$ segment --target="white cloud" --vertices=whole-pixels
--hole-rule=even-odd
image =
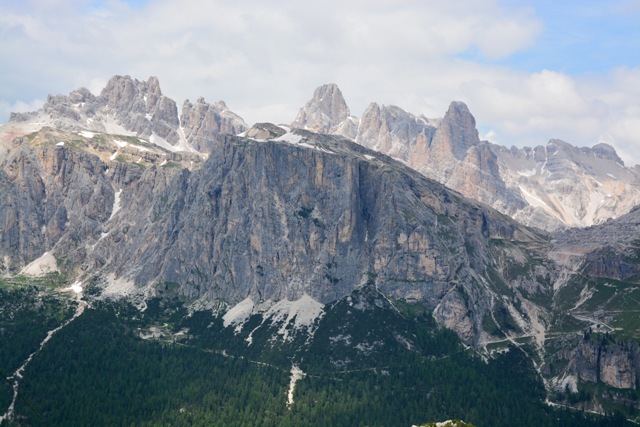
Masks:
[[[506,8],[497,1],[464,0],[455,2],[402,0],[300,2],[296,0],[226,2],[187,0],[183,1],[157,0],[135,9],[118,0],[95,3],[87,0],[61,1],[50,0],[30,3],[12,2],[0,6],[0,31],[3,35],[0,56],[12,59],[3,63],[0,120],[4,121],[18,99],[42,99],[49,93],[66,93],[82,85],[97,94],[111,75],[126,74],[145,80],[151,75],[158,75],[163,91],[180,105],[184,99],[202,96],[211,102],[221,99],[250,123],[258,121],[290,122],[320,83],[335,82],[340,86],[354,115],[360,115],[370,101],[394,105],[432,117],[442,116],[452,99],[466,101],[480,126],[493,131],[492,138],[505,145],[539,145],[556,136],[576,145],[593,145],[604,134],[610,135],[627,162],[640,162],[640,132],[634,111],[640,104],[640,70],[622,67],[606,75],[571,76],[556,70],[542,70],[530,73],[496,64],[534,44],[544,27],[531,8]]]

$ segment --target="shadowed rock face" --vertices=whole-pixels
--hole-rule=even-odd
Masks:
[[[5,160],[0,171],[0,185],[3,202],[0,208],[0,243],[3,256],[11,262],[4,262],[6,268],[17,267],[38,257],[52,247],[60,247],[60,252],[75,251],[80,241],[98,233],[102,223],[107,220],[114,198],[114,190],[105,175],[105,166],[97,157],[59,147],[41,147],[33,149],[22,145]]]

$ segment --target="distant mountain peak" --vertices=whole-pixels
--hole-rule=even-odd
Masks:
[[[316,88],[312,97],[299,112],[296,118],[291,125],[292,127],[305,129],[320,133],[330,134],[335,133],[343,122],[349,118],[350,112],[345,100],[338,86],[334,83],[329,83]]]

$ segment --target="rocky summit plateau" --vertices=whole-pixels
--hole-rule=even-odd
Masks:
[[[84,318],[83,309],[115,302],[132,305],[136,314],[118,315],[137,322],[140,338],[162,340],[203,339],[209,351],[259,359],[262,364],[290,363],[291,381],[286,405],[293,406],[295,385],[308,369],[372,369],[392,375],[374,363],[392,355],[410,355],[434,362],[468,350],[488,361],[515,354],[529,365],[547,403],[603,413],[623,407],[631,420],[640,408],[636,398],[640,379],[640,216],[639,170],[625,167],[613,148],[605,144],[580,149],[558,139],[534,148],[508,148],[480,140],[474,118],[463,102],[452,102],[442,119],[419,117],[394,106],[370,104],[359,119],[352,116],[337,85],[320,86],[291,125],[260,123],[249,126],[223,102],[185,101],[179,115],[176,103],[162,94],[157,77],[139,81],[127,76],[114,76],[98,96],[82,88],[65,95],[50,96],[41,111],[15,114],[0,129],[0,282],[10,287],[62,278],[79,307],[69,322]],[[460,343],[450,354],[439,353],[429,344],[443,333],[450,330]],[[143,328],[140,319],[158,311],[169,317]],[[13,403],[1,420],[12,419],[21,376],[16,374]],[[202,331],[197,320],[210,315]]]

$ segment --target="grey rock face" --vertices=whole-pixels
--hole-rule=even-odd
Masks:
[[[399,163],[342,138],[297,131],[282,135],[284,129],[264,124],[255,129],[266,132],[264,141],[233,137],[214,147],[206,163],[194,171],[150,165],[145,169],[83,152],[89,147],[41,146],[22,145],[3,167],[6,198],[11,200],[0,216],[6,225],[0,239],[3,255],[11,259],[18,268],[49,250],[57,257],[67,257],[63,268],[89,275],[115,275],[160,293],[170,283],[178,284],[178,292],[188,299],[222,300],[232,305],[250,295],[254,301],[298,299],[305,293],[324,303],[339,299],[365,283],[371,283],[387,295],[436,307],[436,319],[456,330],[469,343],[481,336],[483,317],[494,308],[482,278],[493,261],[489,240],[536,242],[538,237],[504,216],[486,209]]]
[[[408,163],[414,169],[419,170],[419,164],[428,160],[421,155],[427,151],[436,129],[423,117],[417,117],[395,106],[381,106],[372,102],[363,113],[356,139],[357,143]]]
[[[636,344],[620,346],[610,341],[598,342],[591,340],[583,340],[572,349],[559,354],[555,359],[566,359],[569,363],[568,367],[571,372],[582,380],[593,383],[602,382],[608,386],[620,389],[631,389],[635,390],[639,374],[640,360],[637,359],[638,349]]]
[[[159,82],[156,77],[150,77],[147,82],[135,80],[128,76],[114,76],[109,81],[98,99],[98,104],[105,107],[115,115],[117,121],[125,128],[149,139],[152,134],[156,134],[170,143],[177,144],[179,140],[177,129],[179,125],[177,107],[174,101],[163,95],[160,89]]]
[[[336,84],[326,84],[317,88],[314,92],[313,98],[300,110],[291,127],[311,130],[318,133],[333,134],[341,134],[351,138],[355,137],[353,121],[349,119],[349,110],[341,92]]]
[[[195,104],[191,104],[188,100],[184,102],[180,121],[183,128],[186,140],[192,147],[201,152],[210,152],[212,148],[213,142],[219,139],[220,135],[225,134],[235,135],[245,131],[248,127],[244,120],[234,113],[229,110],[224,102],[220,101],[212,105],[205,102],[203,98],[199,98]]]
[[[452,102],[444,118],[438,121],[430,120],[423,116],[417,117],[395,106],[381,106],[371,103],[362,116],[356,142],[401,160],[426,176],[442,183],[469,197],[487,204],[504,213],[512,215],[527,205],[517,192],[507,188],[501,177],[497,158],[488,143],[480,144],[475,124],[475,120],[464,103]]]
[[[592,148],[577,148],[559,140],[551,140],[548,145],[532,148],[508,148],[488,143],[480,143],[474,119],[465,104],[454,101],[441,121],[429,120],[423,117],[416,117],[396,107],[388,107],[371,104],[363,114],[356,142],[403,161],[426,176],[443,183],[469,197],[487,204],[525,224],[548,230],[577,226],[581,227],[598,224],[626,213],[640,201],[640,176],[635,169],[625,167],[613,148],[605,144],[598,144]]]
[[[7,267],[17,268],[38,257],[56,245],[62,253],[67,253],[67,261],[73,262],[74,253],[83,247],[78,243],[90,236],[99,235],[101,225],[108,217],[114,198],[114,190],[105,175],[105,165],[96,157],[59,147],[45,147],[33,149],[21,145],[6,159],[0,170],[0,185],[4,202],[0,207],[0,256],[10,260]]]
[[[109,81],[99,96],[95,96],[85,88],[74,90],[68,96],[62,95],[49,96],[41,112],[14,114],[9,119],[14,122],[41,122],[54,128],[75,131],[85,130],[118,134],[135,135],[163,147],[176,151],[182,150],[208,153],[212,146],[225,139],[223,135],[240,133],[248,128],[245,122],[237,115],[229,110],[224,102],[220,101],[212,105],[199,98],[195,104],[185,101],[180,121],[178,117],[176,102],[163,95],[157,77],[151,77],[145,82],[126,76],[114,76]]]

